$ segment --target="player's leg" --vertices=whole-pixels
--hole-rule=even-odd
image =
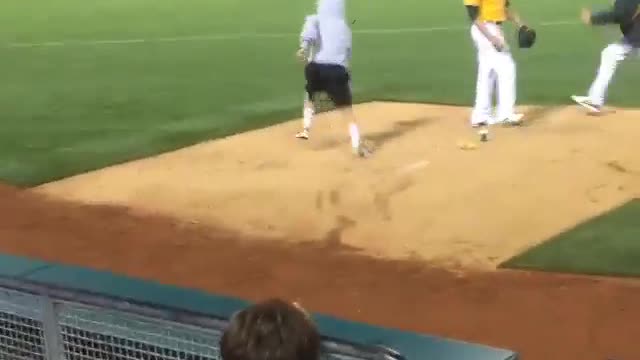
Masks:
[[[494,97],[497,92],[496,87],[497,89],[497,75],[495,69],[491,69],[489,76],[489,89],[488,93],[489,97],[489,108],[485,111],[488,115],[487,116],[487,123],[490,125],[496,122],[493,110]]]
[[[314,114],[315,116],[315,106],[313,101],[314,100],[310,98],[308,93],[305,93],[305,98],[303,116],[303,125],[305,130],[310,130],[312,125]]]
[[[369,155],[370,150],[363,146],[360,132],[360,128],[353,110],[352,103],[352,96],[350,80],[350,76],[348,72],[344,67],[336,65],[330,65],[326,67],[325,75],[327,79],[327,93],[343,120],[347,125],[351,141],[351,145],[354,153],[363,157]]]
[[[589,90],[588,98],[599,107],[604,105],[608,88],[614,76],[618,66],[631,53],[633,49],[631,45],[622,43],[618,43],[614,44],[611,44],[604,49],[601,54],[601,62],[596,77]]]
[[[315,114],[315,106],[312,98],[306,90],[304,95],[303,112],[303,130],[296,135],[297,138],[304,139],[308,139],[309,135],[313,122],[313,118]]]
[[[492,91],[494,87],[495,77],[490,64],[486,60],[478,61],[478,68],[476,84],[476,93],[473,111],[471,117],[471,125],[474,127],[486,125],[491,122],[491,107]]]
[[[523,115],[515,112],[516,98],[516,65],[511,53],[507,50],[505,50],[496,54],[496,71],[498,79],[498,99],[497,120],[502,123],[514,125],[519,124],[523,117]]]
[[[474,105],[471,116],[471,125],[474,127],[486,125],[492,122],[491,111],[492,97],[496,79],[492,63],[492,54],[495,50],[488,41],[474,25],[471,30],[471,34],[477,51],[477,67],[476,90]]]
[[[498,51],[478,30],[476,36],[484,51],[486,60],[490,64],[489,66],[496,76],[498,91],[497,111],[496,118],[497,122],[509,124],[518,124],[524,115],[515,113],[516,95],[516,64],[508,48]],[[505,39],[504,33],[501,26],[493,23],[486,23],[486,28],[495,36]],[[491,91],[492,89],[495,84],[491,84]]]
[[[607,46],[602,52],[600,65],[595,79],[591,85],[589,91],[588,96],[572,96],[572,99],[582,106],[593,112],[599,112],[601,108],[604,104],[608,88],[614,76],[619,63],[626,59],[630,53],[634,50],[631,45],[624,43],[615,43]]]
[[[314,96],[322,88],[322,84],[318,74],[318,65],[314,63],[308,63],[305,67],[305,77],[306,81],[305,90],[306,91],[303,108],[303,130],[296,135],[297,138],[302,139],[309,139],[309,132],[311,128],[315,111]]]
[[[345,124],[348,124],[348,130],[350,137],[351,141],[351,145],[354,151],[354,152],[358,153],[361,149],[361,144],[360,129],[355,116],[351,105],[344,105],[336,104],[336,107]]]

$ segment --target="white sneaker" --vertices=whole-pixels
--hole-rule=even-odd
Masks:
[[[489,116],[484,118],[484,120],[478,121],[473,121],[472,119],[471,124],[472,128],[476,128],[488,126],[497,124],[498,122],[493,116]]]
[[[579,105],[580,105],[588,110],[593,113],[600,113],[601,111],[601,106],[598,105],[592,102],[590,98],[586,96],[579,96],[573,95],[572,94],[571,99]]]
[[[499,120],[498,122],[497,120],[493,118],[488,121],[488,125],[491,125],[489,126],[499,124]]]
[[[309,132],[308,130],[304,130],[296,134],[296,138],[306,140],[310,139],[309,138]]]
[[[509,116],[501,121],[502,124],[515,126],[516,125],[520,125],[524,116],[524,114],[520,113],[514,113]]]

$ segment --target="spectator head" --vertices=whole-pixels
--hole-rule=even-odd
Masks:
[[[277,299],[272,299],[254,305],[234,315],[221,339],[220,347],[223,360],[320,360],[320,336],[313,322],[307,313],[297,304],[293,304]]]

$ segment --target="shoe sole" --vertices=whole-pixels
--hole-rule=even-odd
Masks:
[[[583,107],[593,113],[600,113],[601,111],[601,109],[592,104],[588,103],[584,101],[577,100],[575,96],[572,96],[571,99],[577,104]]]

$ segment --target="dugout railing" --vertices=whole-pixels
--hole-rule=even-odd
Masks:
[[[243,300],[75,266],[69,266],[8,255],[0,253],[0,360],[220,360],[218,343],[229,317],[251,304]],[[323,337],[323,360],[515,360],[519,357],[513,351],[351,321],[315,313],[313,317]],[[441,311],[424,304],[422,311]]]
[[[194,360],[220,360],[218,342],[227,323],[226,319],[188,312],[184,310],[134,302],[96,294],[7,279],[0,279],[0,360],[56,360],[60,359],[77,360],[132,360],[136,359],[153,360],[185,359]],[[322,341],[325,359],[342,360],[404,360],[400,354],[383,346],[367,346],[325,337]]]

